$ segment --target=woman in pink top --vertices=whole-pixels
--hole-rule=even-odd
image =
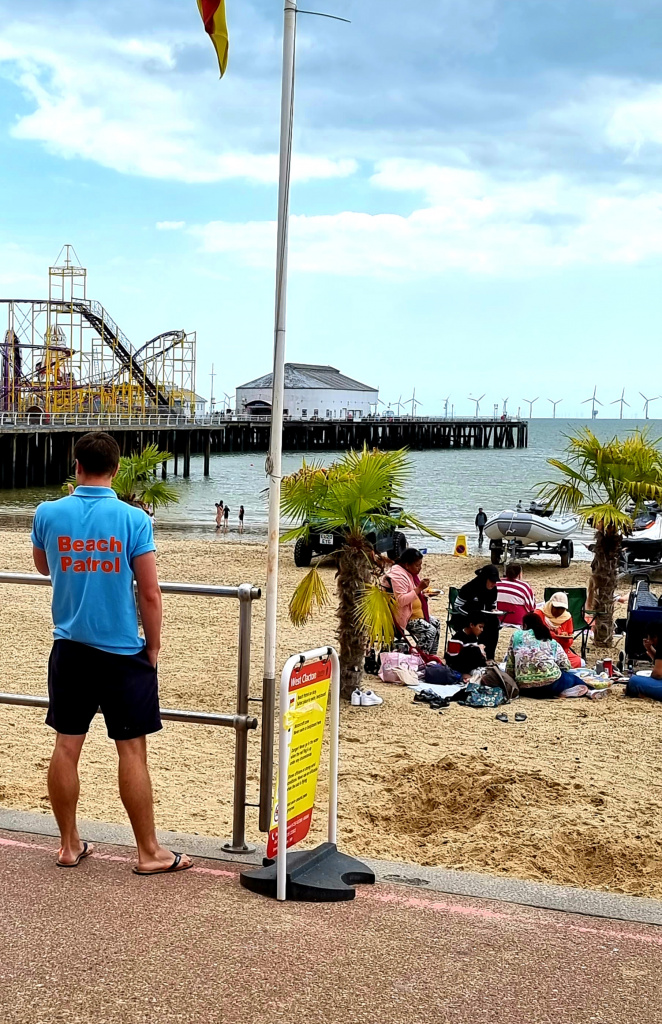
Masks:
[[[423,555],[416,549],[408,548],[386,575],[385,580],[390,580],[392,591],[396,599],[393,615],[396,626],[402,631],[407,630],[414,638],[419,648],[431,654],[436,654],[438,650],[441,626],[439,620],[430,616],[427,598],[425,593],[430,583],[429,578],[420,579],[423,560]]]

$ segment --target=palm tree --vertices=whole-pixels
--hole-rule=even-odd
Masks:
[[[156,474],[159,466],[172,457],[169,453],[160,450],[156,444],[148,445],[142,452],[136,452],[120,458],[119,469],[112,482],[112,486],[121,500],[153,512],[157,507],[162,507],[179,502],[179,493],[164,481],[157,479]],[[71,475],[62,487],[64,493],[71,493],[75,486],[75,477]]]
[[[283,536],[283,541],[301,538],[308,539],[311,527],[320,532],[341,533],[344,542],[338,553],[337,591],[338,599],[337,615],[342,697],[348,698],[361,681],[367,641],[379,638],[388,640],[393,638],[392,597],[375,585],[381,569],[370,539],[376,533],[409,526],[434,536],[439,535],[426,527],[413,515],[397,507],[403,500],[404,486],[411,472],[406,450],[387,452],[364,448],[362,452],[350,451],[327,468],[304,462],[300,470],[282,480],[282,513],[299,524]],[[295,625],[301,625],[311,617],[314,609],[328,603],[329,595],[319,570],[314,566],[296,588],[290,603],[290,618]]]
[[[120,458],[119,470],[113,480],[113,487],[121,500],[148,509],[154,510],[159,507],[179,502],[179,493],[164,481],[157,478],[156,473],[161,464],[171,458],[170,453],[159,450],[157,445],[153,444],[148,446],[141,452],[133,453],[129,457],[124,456]]]
[[[595,532],[593,583],[595,620],[594,627],[595,643],[600,646],[610,646],[613,636],[614,600],[622,540],[632,532],[634,520],[645,500],[662,501],[662,453],[647,431],[634,430],[624,439],[614,438],[602,444],[589,428],[582,428],[573,436],[568,436],[564,461],[549,458],[548,463],[561,473],[563,479],[540,484],[540,496],[558,509],[576,514],[584,524],[592,526]]]

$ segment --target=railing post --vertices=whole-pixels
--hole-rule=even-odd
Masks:
[[[237,853],[251,852],[255,847],[246,843],[245,833],[248,739],[247,730],[237,730],[235,734],[235,761],[232,840],[223,846],[224,852]],[[239,588],[239,610],[238,673],[236,714],[247,715],[249,706],[251,633],[252,605],[250,584],[242,584]]]

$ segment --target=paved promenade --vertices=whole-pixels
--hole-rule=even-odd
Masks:
[[[415,1024],[432,1021],[453,1024],[585,1024],[657,1024],[662,1014],[659,966],[662,955],[662,929],[655,926],[551,912],[509,904],[442,895],[401,885],[360,887],[354,903],[335,905],[277,904],[244,891],[238,884],[238,866],[203,860],[182,876],[139,878],[130,873],[132,850],[117,846],[98,846],[96,855],[74,870],[55,869],[56,839],[0,830],[0,1016],[4,1024],[137,1024],[278,1022],[316,1024]]]

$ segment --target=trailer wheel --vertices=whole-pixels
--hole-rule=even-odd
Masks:
[[[294,562],[297,567],[309,567],[312,559],[312,548],[301,536],[296,542],[294,553]]]
[[[388,555],[391,560],[396,561],[402,556],[407,548],[407,541],[405,535],[401,532],[395,531],[393,535],[393,546]]]
[[[571,541],[567,546],[560,551],[561,561],[561,568],[569,568],[574,552],[574,547]]]

